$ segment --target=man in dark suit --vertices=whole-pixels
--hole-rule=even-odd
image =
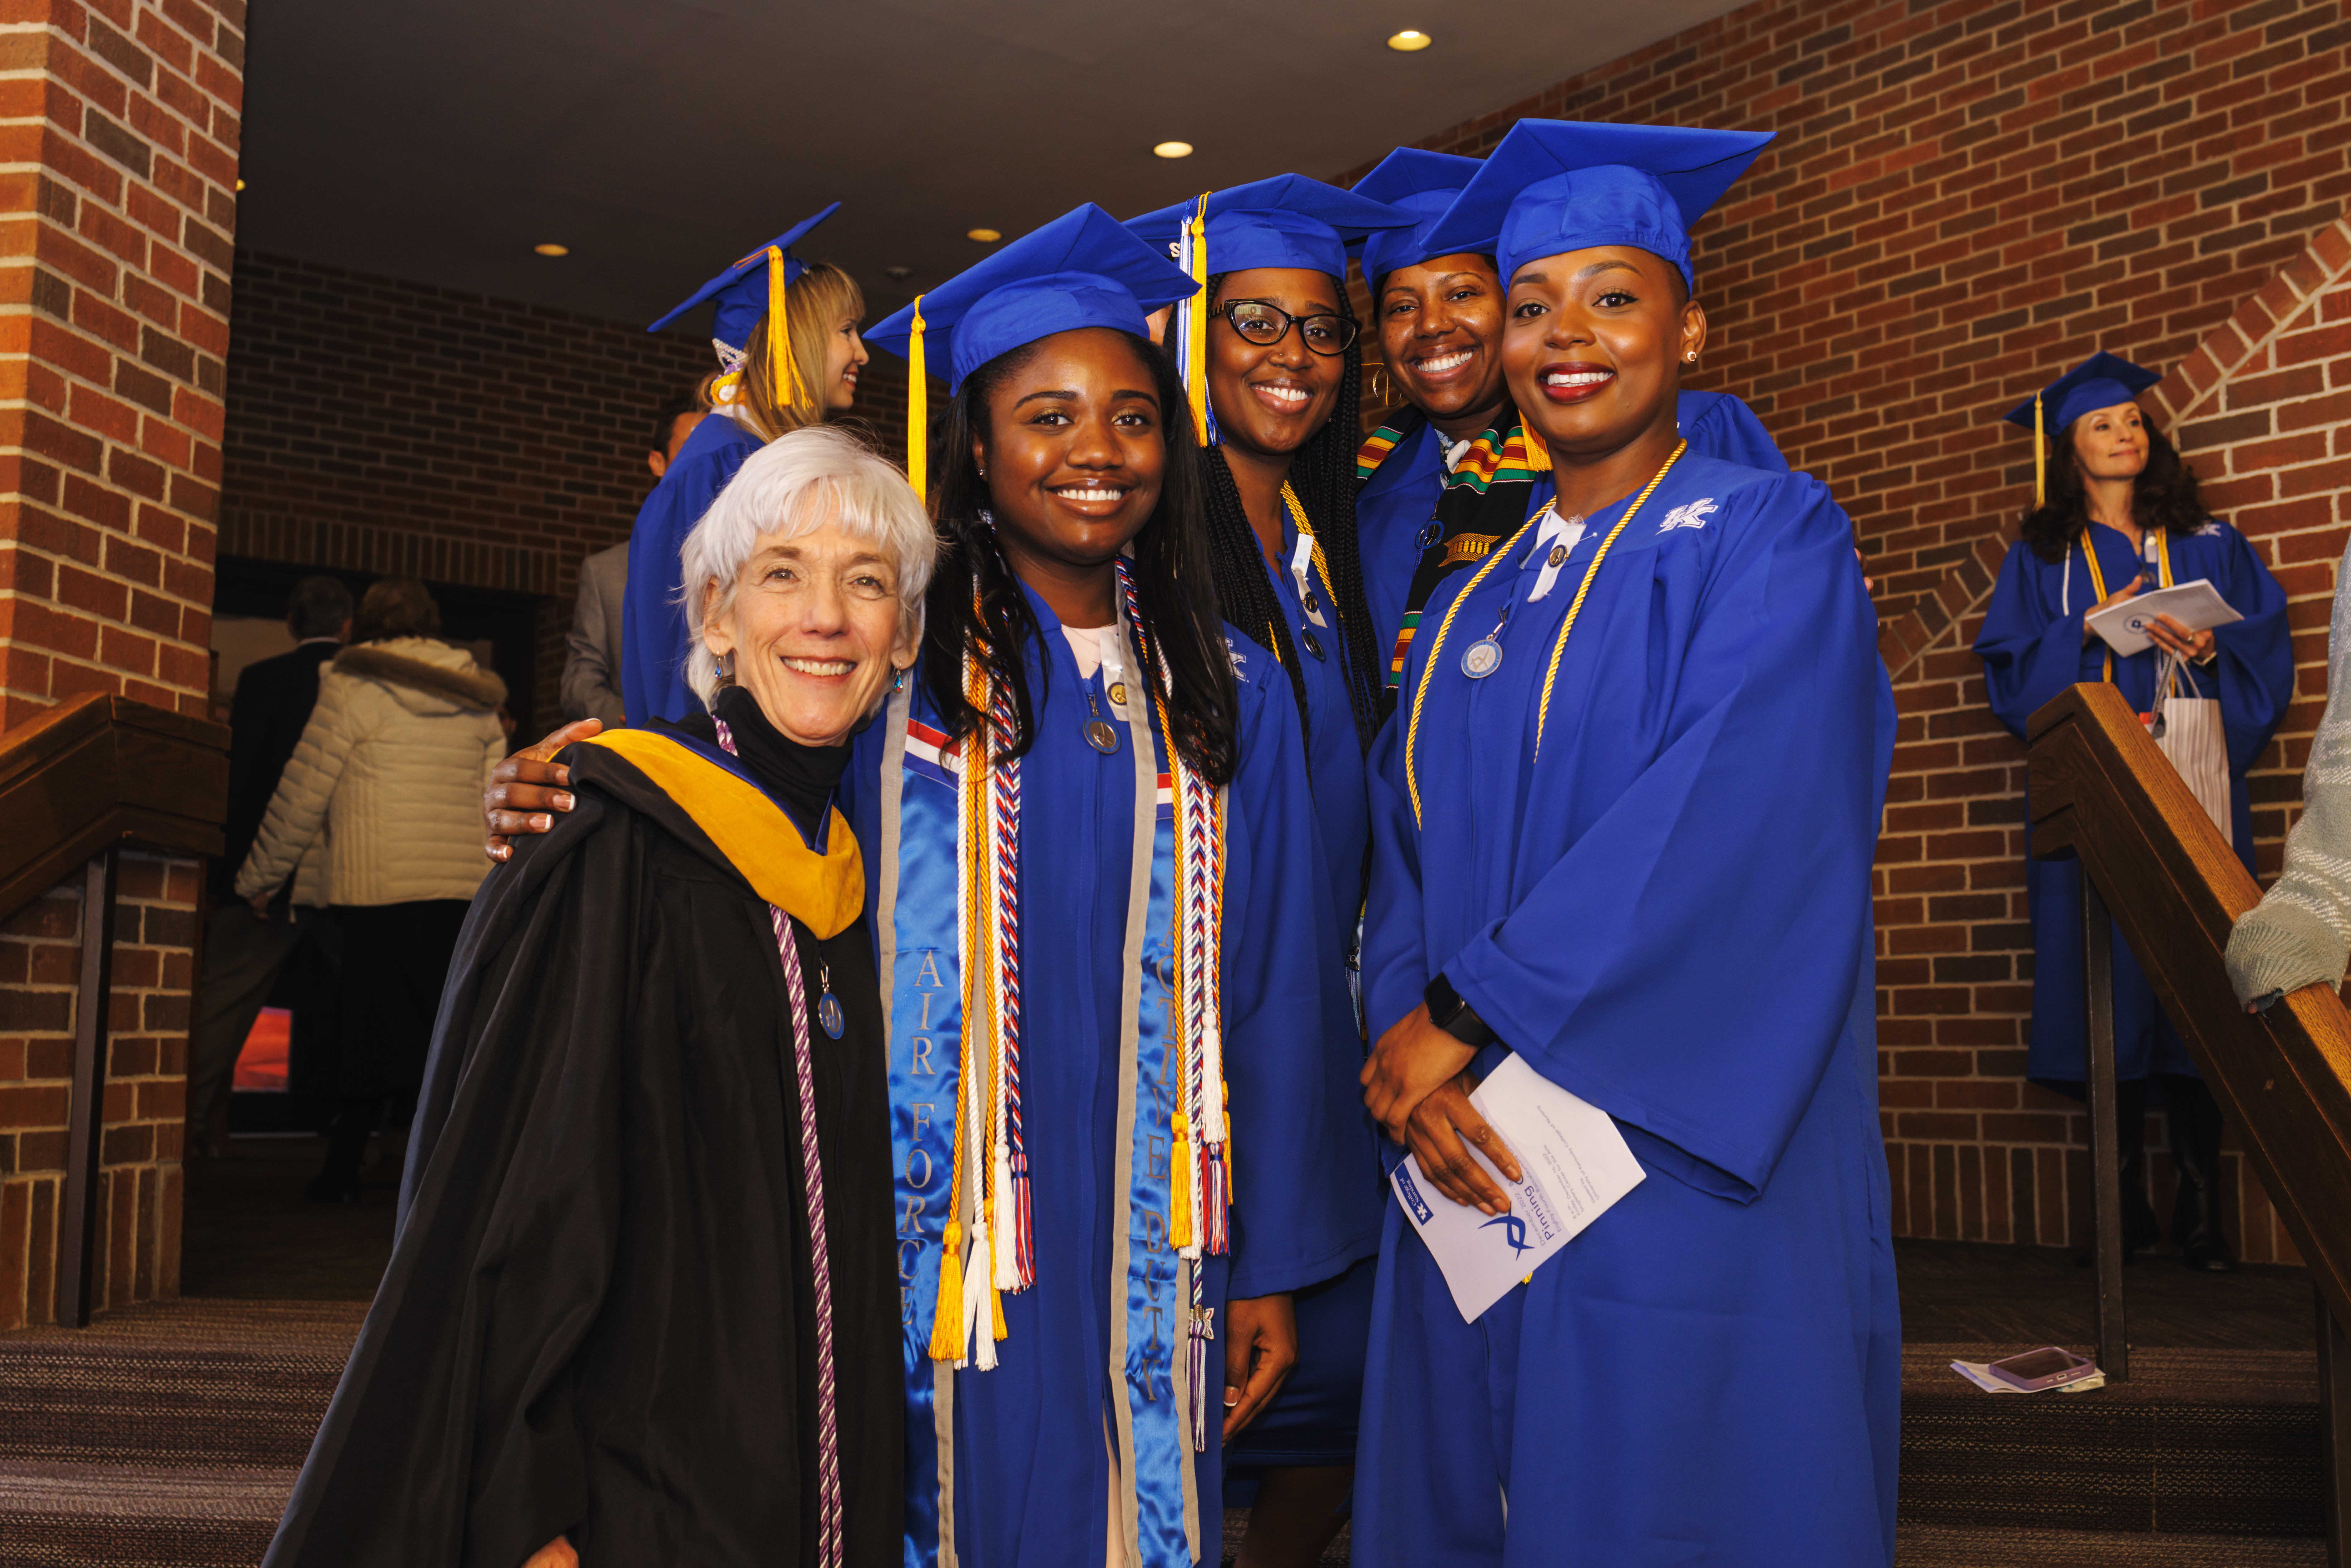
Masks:
[[[622,603],[627,577],[628,544],[624,542],[585,557],[580,567],[573,624],[568,639],[568,658],[559,688],[566,721],[596,717],[610,730],[622,727],[624,717],[621,691]],[[657,416],[646,460],[657,482],[707,411],[698,396],[686,396],[666,404]]]
[[[234,877],[251,849],[273,794],[309,718],[318,695],[319,672],[349,638],[353,604],[349,588],[333,577],[306,577],[294,587],[287,623],[298,643],[292,651],[250,664],[240,674],[232,707],[229,797],[223,852],[211,866],[212,911],[207,925],[199,1014],[192,1040],[186,1112],[190,1150],[218,1155],[225,1147],[229,1086],[238,1053],[287,959],[308,935],[326,899],[321,875],[308,857],[265,917],[233,894]]]

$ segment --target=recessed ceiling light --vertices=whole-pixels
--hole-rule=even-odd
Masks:
[[[1191,155],[1195,150],[1191,143],[1178,140],[1160,142],[1152,149],[1155,156],[1165,159],[1180,159]]]
[[[549,242],[536,245],[532,247],[535,253],[542,256],[558,257],[567,256],[569,252],[569,246],[557,243]]]
[[[999,231],[992,228],[980,227],[971,229],[967,232],[967,238],[981,244],[993,244],[998,242],[1002,236]]]
[[[1400,52],[1416,52],[1428,47],[1434,41],[1430,36],[1416,29],[1405,29],[1392,35],[1385,40],[1388,47]]]
[[[886,276],[895,282],[904,282],[913,275],[913,268],[904,266],[893,266],[884,269]]]

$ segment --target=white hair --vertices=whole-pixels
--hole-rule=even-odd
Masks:
[[[740,572],[765,537],[780,534],[789,540],[831,524],[880,550],[896,563],[901,610],[920,637],[924,598],[938,553],[937,535],[923,506],[902,472],[858,441],[831,427],[817,425],[785,433],[751,455],[686,537],[682,549],[682,596],[692,639],[686,680],[708,706],[723,685],[717,660],[705,643],[705,628],[728,615],[737,594]]]

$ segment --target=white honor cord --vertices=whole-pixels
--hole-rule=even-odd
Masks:
[[[1301,604],[1313,625],[1325,628],[1327,623],[1310,585],[1309,570],[1311,564],[1314,541],[1312,535],[1301,531],[1291,556],[1290,571]]]

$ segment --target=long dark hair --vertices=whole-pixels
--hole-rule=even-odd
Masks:
[[[2148,445],[2147,463],[2133,486],[2132,517],[2143,531],[2160,528],[2176,535],[2192,534],[2209,519],[2192,470],[2153,422],[2142,418],[2142,428]],[[2046,495],[2044,503],[2028,512],[2020,535],[2042,559],[2053,564],[2062,561],[2088,524],[2086,486],[2074,456],[2074,423],[2050,435],[2051,448],[2046,459]]]
[[[1360,444],[1361,336],[1347,348],[1338,401],[1327,423],[1294,455],[1290,481],[1316,531],[1338,600],[1339,639],[1359,746],[1367,748],[1377,724],[1385,678],[1365,599],[1355,516],[1355,455]],[[1249,635],[1267,637],[1291,685],[1303,731],[1309,724],[1302,667],[1281,605],[1267,579],[1262,547],[1249,520],[1231,472],[1220,450],[1210,450],[1205,462],[1207,545],[1217,594],[1227,619]],[[1208,298],[1213,307],[1229,273],[1208,279]],[[1353,321],[1352,303],[1343,284],[1337,291],[1342,313]]]
[[[1001,354],[970,373],[951,401],[934,449],[932,471],[937,476],[935,516],[946,554],[928,588],[921,672],[952,737],[970,733],[984,720],[962,690],[962,658],[967,648],[980,659],[991,683],[1011,695],[1013,733],[998,737],[1008,756],[1024,755],[1033,737],[1036,700],[1029,691],[1022,651],[1042,630],[984,514],[990,496],[973,456],[974,437],[988,438],[991,395],[1036,355],[1033,344]],[[1135,597],[1155,653],[1166,660],[1174,691],[1162,689],[1155,669],[1145,679],[1169,703],[1176,748],[1214,784],[1228,782],[1237,758],[1237,696],[1201,513],[1200,459],[1182,386],[1169,356],[1143,338],[1122,332],[1154,378],[1168,453],[1158,503],[1132,544]]]

